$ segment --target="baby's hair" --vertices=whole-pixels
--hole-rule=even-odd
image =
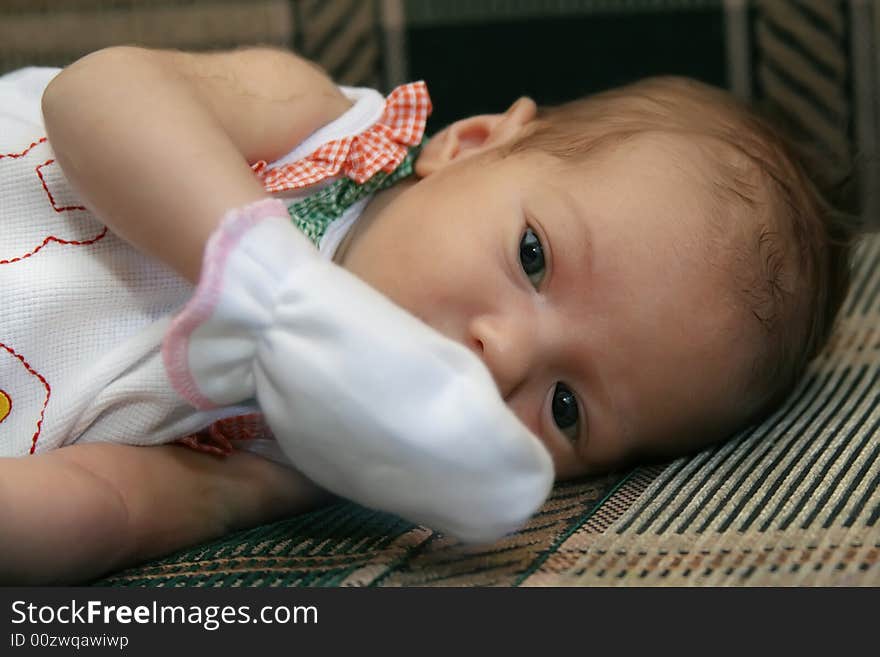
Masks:
[[[583,161],[636,136],[651,133],[681,135],[703,146],[715,166],[709,185],[719,210],[712,223],[722,230],[720,243],[733,246],[734,274],[741,300],[758,322],[762,345],[747,384],[748,420],[758,420],[787,396],[807,366],[827,342],[849,286],[851,252],[858,226],[853,215],[834,209],[833,186],[781,130],[723,90],[693,80],[676,77],[655,77],[554,107],[541,107],[531,129],[505,149],[505,155],[538,150],[565,160]]]

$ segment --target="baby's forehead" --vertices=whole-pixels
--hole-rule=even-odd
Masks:
[[[621,156],[632,158],[634,154],[641,153],[643,159],[653,164],[672,166],[691,175],[697,181],[716,180],[726,167],[745,168],[749,165],[747,159],[742,157],[736,150],[720,140],[707,135],[657,130],[652,130],[633,135],[621,144],[624,150]]]
[[[710,136],[657,129],[628,134],[610,134],[605,138],[599,138],[590,150],[568,161],[560,160],[560,166],[570,169],[588,171],[622,169],[647,175],[653,173],[684,173],[695,185],[708,188],[727,177],[749,174],[754,168],[748,158],[736,149],[721,140]]]
[[[684,190],[688,189],[687,180],[691,182],[694,193],[700,195],[703,211],[700,224],[706,229],[691,244],[706,267],[705,272],[717,287],[717,292],[731,311],[731,323],[752,335],[770,320],[775,312],[775,301],[770,289],[784,278],[786,287],[793,289],[792,272],[785,263],[788,259],[782,237],[784,231],[776,216],[776,201],[761,168],[741,150],[719,138],[669,133],[645,134],[638,147],[653,153],[656,163],[678,168],[684,176]],[[666,239],[679,239],[670,233]]]
[[[728,238],[759,233],[767,214],[771,200],[761,170],[743,151],[720,138],[709,135],[656,130],[640,133],[625,139],[609,155],[616,157],[616,166],[633,169],[640,175],[665,174],[676,180],[675,193],[693,194],[694,199],[705,205],[706,225]],[[601,152],[594,166],[603,167],[603,158]]]
[[[638,197],[649,207],[656,201],[675,200],[699,206],[708,226],[718,226],[739,202],[742,195],[755,196],[758,185],[749,162],[733,149],[717,140],[701,136],[656,130],[630,135],[605,143],[579,161],[564,163],[575,175],[568,177],[568,185],[574,192],[585,183],[579,172],[588,175],[597,173],[610,180],[619,179],[622,187],[626,184],[626,193]],[[644,184],[659,180],[660,184]]]
[[[670,258],[685,258],[695,278],[710,279],[717,287],[719,295],[729,298],[732,305],[741,306],[742,289],[753,287],[755,272],[761,268],[760,240],[770,222],[766,191],[756,167],[739,151],[720,140],[704,136],[657,130],[643,132],[629,137],[578,165],[611,177],[626,176],[629,184],[625,191],[635,207],[643,213],[656,216],[656,220],[676,222],[664,231],[662,226],[650,233],[650,238],[658,247],[657,254],[668,252]],[[575,190],[586,178],[574,174],[568,184]],[[638,241],[641,235],[633,235],[633,241]]]
[[[591,193],[590,185],[597,175],[604,181],[616,184],[622,193],[636,200],[637,204],[648,214],[663,206],[677,208],[699,218],[691,227],[703,236],[706,249],[712,257],[731,256],[754,243],[771,220],[772,200],[760,169],[742,151],[720,139],[707,135],[664,130],[648,130],[600,143],[600,147],[582,157],[556,161],[564,175],[558,180],[572,194],[589,198]],[[669,240],[676,236],[670,230]],[[743,261],[740,252],[735,259]]]

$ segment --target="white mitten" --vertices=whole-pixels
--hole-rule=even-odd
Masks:
[[[270,198],[230,212],[207,244],[200,283],[192,299],[174,321],[162,345],[166,369],[177,391],[199,409],[235,404],[255,398],[282,450],[299,470],[330,491],[372,508],[388,511],[467,541],[490,541],[520,527],[541,505],[551,489],[554,471],[548,451],[503,402],[486,367],[472,351],[432,329],[344,269],[322,258],[312,244],[291,224],[284,203]]]

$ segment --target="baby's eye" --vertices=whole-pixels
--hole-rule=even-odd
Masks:
[[[551,406],[553,421],[563,434],[567,436],[572,441],[576,440],[579,434],[579,427],[580,421],[578,403],[576,395],[569,387],[558,381],[554,390]]]
[[[545,274],[545,261],[543,247],[540,241],[531,228],[527,227],[520,241],[519,254],[521,265],[524,271],[533,285],[537,288],[543,279]]]

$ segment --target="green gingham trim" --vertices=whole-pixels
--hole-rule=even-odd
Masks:
[[[331,223],[343,215],[346,210],[358,201],[371,195],[376,192],[390,187],[413,173],[415,160],[428,139],[423,139],[417,146],[409,148],[407,154],[395,170],[390,173],[380,171],[364,183],[359,184],[348,178],[342,178],[322,189],[288,207],[288,212],[294,224],[317,246]]]

